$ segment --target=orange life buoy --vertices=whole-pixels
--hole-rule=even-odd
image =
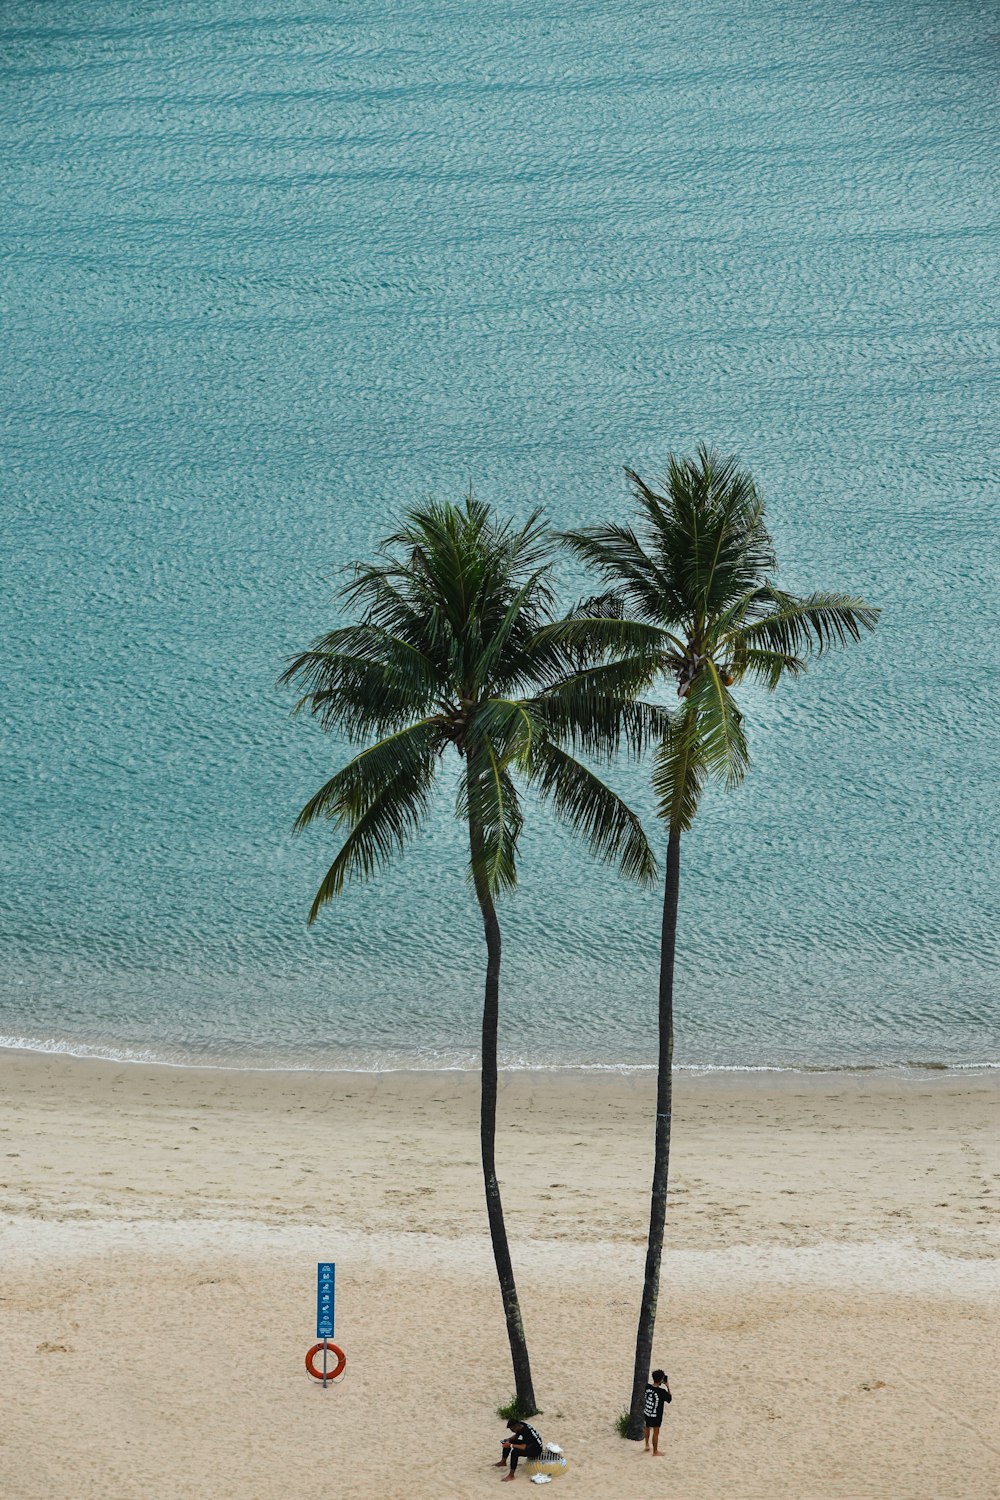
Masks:
[[[326,1375],[327,1381],[340,1377],[346,1365],[346,1355],[335,1343],[327,1342],[326,1346],[328,1354],[335,1357],[335,1363],[332,1367],[327,1369]],[[318,1342],[311,1347],[305,1357],[305,1363],[308,1373],[316,1379],[322,1381],[324,1377],[322,1367],[318,1368],[314,1365],[314,1358],[322,1353],[324,1346],[323,1342]]]

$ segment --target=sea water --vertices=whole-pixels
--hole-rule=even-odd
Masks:
[[[560,527],[628,515],[624,463],[651,475],[699,439],[742,454],[765,492],[786,588],[856,590],[884,610],[877,634],[773,695],[744,693],[755,766],[739,792],[709,795],[684,851],[677,982],[678,1062],[689,1067],[986,1063],[997,1048],[996,691],[997,19],[974,0],[716,0],[710,4],[427,0],[275,11],[262,1],[7,0],[0,39],[0,283],[4,549],[0,1035],[8,1044],[240,1066],[456,1066],[476,1062],[484,953],[448,766],[427,832],[387,876],[347,891],[308,932],[304,917],[337,842],[326,829],[293,839],[295,812],[347,753],[291,711],[274,682],[288,656],[338,619],[332,597],[345,563],[368,556],[408,502],[475,491],[515,518],[541,504]],[[503,1058],[509,1065],[643,1065],[653,1061],[660,893],[631,889],[531,805],[516,897],[504,900]],[[654,827],[645,767],[610,773]],[[584,580],[563,568],[566,602]]]

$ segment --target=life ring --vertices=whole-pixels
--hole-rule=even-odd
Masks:
[[[326,1377],[328,1381],[339,1377],[346,1367],[346,1355],[340,1347],[333,1343],[327,1342],[326,1347],[328,1354],[335,1356],[336,1361],[332,1368],[327,1368]],[[318,1342],[311,1347],[305,1357],[305,1365],[308,1372],[312,1377],[320,1381],[324,1379],[322,1367],[318,1368],[314,1365],[314,1360],[317,1355],[321,1355],[324,1348],[323,1342]]]

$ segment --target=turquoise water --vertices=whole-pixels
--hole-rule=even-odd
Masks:
[[[475,489],[517,516],[541,502],[561,526],[625,512],[624,462],[654,473],[667,451],[704,439],[743,454],[765,488],[787,588],[851,587],[885,609],[878,635],[773,698],[749,698],[755,769],[740,793],[710,798],[685,851],[678,1003],[681,1063],[723,1066],[985,1061],[999,1057],[995,770],[998,750],[996,501],[997,31],[988,7],[961,0],[719,0],[714,5],[401,3],[283,14],[239,0],[159,5],[7,1],[0,54],[0,309],[5,538],[0,1036],[23,1043],[178,1060],[366,1066],[458,1064],[475,1058],[483,954],[447,787],[433,829],[388,878],[350,893],[308,933],[304,913],[333,850],[323,833],[292,840],[295,811],[340,760],[342,749],[290,715],[274,683],[286,656],[328,625],[338,566],[369,551],[405,501]],[[651,1060],[659,900],[624,887],[536,811],[524,836],[521,891],[505,905],[504,1057],[509,1063],[641,1063]],[[648,810],[643,773],[621,767],[617,783]]]

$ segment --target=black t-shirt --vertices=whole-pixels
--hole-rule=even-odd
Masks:
[[[516,1444],[525,1443],[525,1458],[538,1457],[541,1453],[543,1445],[540,1435],[529,1423],[523,1423],[520,1430],[511,1436]]]
[[[644,1409],[646,1425],[653,1426],[661,1426],[667,1391],[666,1384],[659,1386],[647,1384],[645,1392]]]

